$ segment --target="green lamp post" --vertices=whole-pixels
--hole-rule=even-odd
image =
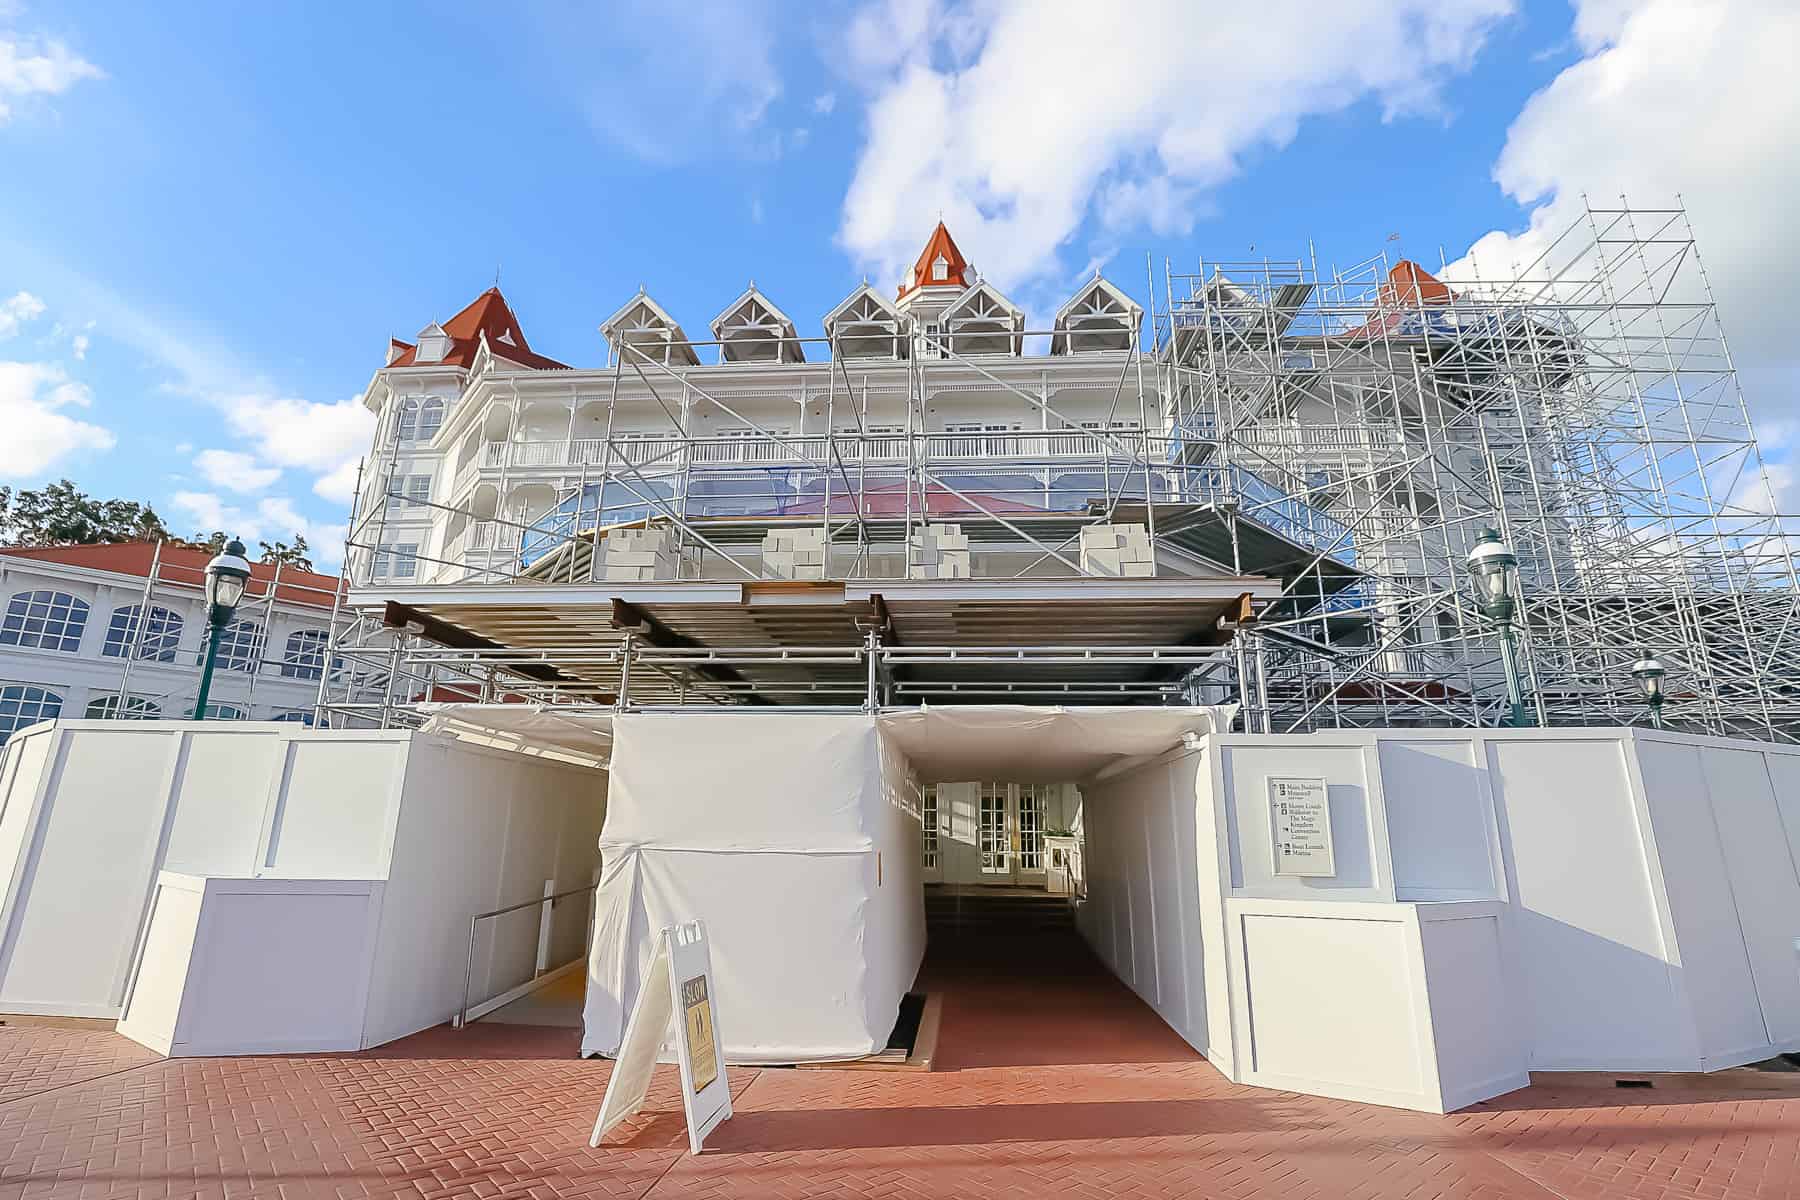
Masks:
[[[193,719],[204,720],[217,651],[223,632],[242,598],[251,575],[251,565],[246,556],[246,546],[234,537],[205,567],[205,590],[209,627],[201,677]]]
[[[1481,530],[1467,560],[1468,569],[1475,586],[1477,606],[1498,633],[1510,712],[1508,724],[1518,728],[1531,724],[1526,714],[1513,624],[1518,610],[1517,558],[1496,529],[1488,527]]]
[[[1662,708],[1665,699],[1664,682],[1666,670],[1661,661],[1649,654],[1632,664],[1631,674],[1638,683],[1649,707],[1650,717],[1653,728],[1660,730],[1664,728]]]

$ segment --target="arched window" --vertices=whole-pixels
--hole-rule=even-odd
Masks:
[[[288,636],[280,674],[285,677],[312,680],[318,680],[323,673],[329,637],[324,630],[300,630]]]
[[[0,744],[18,730],[44,720],[53,719],[60,715],[63,698],[60,694],[34,685],[11,684],[0,687]]]
[[[73,652],[77,651],[89,612],[89,605],[77,597],[57,591],[35,590],[16,594],[11,598],[4,620],[0,625],[0,644]]]
[[[151,606],[140,627],[141,605],[135,604],[115,609],[112,615],[103,650],[104,655],[112,657],[133,657],[133,649],[137,659],[164,662],[174,662],[183,624],[182,615],[161,606]]]
[[[442,426],[446,410],[444,399],[434,397],[426,399],[420,407],[416,436],[418,441],[430,441]]]
[[[301,723],[309,727],[315,725],[314,712],[309,709],[283,710],[273,715],[270,719],[276,722],[284,722]]]
[[[134,720],[156,719],[161,715],[160,706],[154,699],[136,695],[127,695],[122,706],[118,694],[109,694],[92,699],[86,707],[85,716],[90,719],[111,719],[118,718]]]
[[[204,719],[231,720],[244,720],[247,716],[246,710],[238,705],[226,703],[209,703],[205,708]]]
[[[396,428],[396,440],[400,442],[411,442],[417,439],[420,414],[420,403],[415,397],[401,400],[397,413]]]
[[[220,638],[215,666],[221,669],[253,673],[259,666],[263,651],[265,634],[261,624],[251,620],[237,620],[225,627]]]

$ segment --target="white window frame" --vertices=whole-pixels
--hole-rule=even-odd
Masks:
[[[78,654],[91,610],[88,602],[73,594],[53,589],[31,589],[11,595],[4,617],[0,619],[0,644]]]

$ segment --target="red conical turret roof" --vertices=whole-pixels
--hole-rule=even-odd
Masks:
[[[901,282],[897,296],[903,298],[918,287],[953,286],[965,289],[969,283],[967,276],[968,264],[943,223],[940,219],[906,281]],[[948,265],[944,278],[933,278],[932,267],[941,256]]]
[[[484,334],[492,353],[521,365],[538,368],[565,369],[567,365],[531,351],[515,316],[497,287],[491,287],[441,326],[452,340],[451,349],[440,362],[425,364],[416,362],[416,346],[393,339],[390,346],[400,351],[388,365],[398,367],[421,365],[467,367],[471,366]]]

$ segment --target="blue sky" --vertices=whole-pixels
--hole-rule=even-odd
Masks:
[[[942,211],[971,261],[1041,315],[1095,265],[1142,299],[1146,259],[1303,255],[1350,263],[1398,247],[1433,266],[1489,235],[1516,253],[1588,190],[1654,204],[1685,194],[1726,320],[1781,458],[1794,341],[1758,301],[1770,272],[1799,266],[1785,211],[1800,112],[1778,49],[1800,41],[1787,4],[1450,0],[1256,6],[980,4],[593,6],[0,4],[0,424],[0,483],[29,487],[66,475],[91,492],[150,501],[181,531],[222,527],[265,538],[302,530],[331,559],[367,417],[356,403],[391,334],[408,337],[499,279],[535,349],[578,365],[603,361],[596,326],[641,284],[697,331],[753,277],[808,333],[865,274],[888,286]],[[1683,102],[1659,127],[1642,115],[1670,93]]]

